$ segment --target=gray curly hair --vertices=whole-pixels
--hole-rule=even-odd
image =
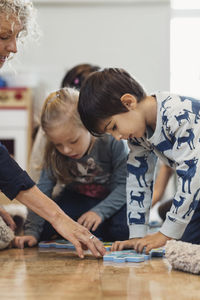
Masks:
[[[33,6],[32,2],[28,0],[0,0],[0,15],[2,14],[6,14],[8,19],[9,19],[10,16],[16,16],[21,24],[22,24],[23,29],[20,34],[20,39],[28,35],[34,38],[35,39],[39,37],[39,30],[38,26],[36,22],[36,10]]]

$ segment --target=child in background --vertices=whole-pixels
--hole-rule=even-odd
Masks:
[[[127,149],[123,141],[118,142],[110,135],[98,138],[93,137],[83,126],[78,113],[77,107],[79,92],[74,89],[64,88],[56,92],[51,93],[44,103],[41,119],[41,125],[48,139],[44,160],[44,165],[38,185],[39,189],[47,195],[52,196],[53,189],[58,179],[65,184],[65,188],[58,197],[54,201],[72,218],[105,241],[126,240],[129,235],[126,216],[126,194],[125,190],[126,182],[126,171]],[[25,237],[18,237],[21,243],[26,243],[33,246],[40,240],[48,240],[56,233],[52,226],[34,213],[30,211],[25,226]]]
[[[199,129],[200,111],[200,101],[189,97],[180,96],[164,92],[160,92],[148,97],[143,89],[125,70],[111,68],[95,72],[86,79],[81,89],[78,107],[81,118],[86,128],[93,134],[111,133],[117,140],[125,139],[129,141],[130,152],[127,166],[129,174],[127,180],[127,212],[130,234],[130,240],[114,243],[112,250],[119,250],[132,247],[140,253],[146,246],[146,253],[153,248],[163,246],[170,239],[181,239],[188,242],[200,244],[200,188],[199,177],[195,175],[200,173],[200,133]],[[153,178],[156,161],[155,157],[159,157],[164,163],[176,170],[178,184],[171,208],[159,232],[147,236],[149,212],[153,190]]]

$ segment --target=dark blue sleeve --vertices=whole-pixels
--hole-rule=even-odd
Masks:
[[[19,165],[16,163],[14,159],[12,159],[7,150],[0,142],[0,190],[11,200],[16,197],[18,193],[22,190],[26,190],[34,186],[35,184],[25,171],[21,169]]]

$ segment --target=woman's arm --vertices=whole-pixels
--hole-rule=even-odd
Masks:
[[[83,250],[83,245],[90,249],[93,254],[97,257],[105,254],[105,249],[100,241],[96,238],[91,239],[91,234],[86,228],[74,221],[69,217],[59,208],[57,204],[40,191],[36,186],[24,191],[21,191],[17,194],[16,199],[28,207],[43,218],[47,220],[55,229],[61,235],[66,239],[73,243],[76,248],[78,255],[82,258],[84,257]]]
[[[43,230],[44,222],[45,224],[45,219],[41,217],[33,211],[30,209],[28,209],[28,215],[24,225],[24,232],[25,236],[34,236],[36,239],[38,241]],[[39,181],[37,185],[37,186],[41,192],[42,191],[47,197],[52,198],[52,192],[54,187],[56,183],[56,181],[52,174],[48,170],[44,169],[43,169],[41,173]]]

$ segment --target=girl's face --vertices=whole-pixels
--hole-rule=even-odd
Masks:
[[[64,125],[61,125],[56,127],[52,129],[47,132],[47,135],[49,139],[55,146],[58,151],[62,154],[71,158],[75,159],[79,159],[84,156],[84,155],[88,150],[90,146],[91,142],[91,136],[89,132],[83,127],[79,127],[74,125],[75,124],[68,124]]]
[[[10,16],[7,20],[7,15],[1,12],[0,17],[0,68],[1,68],[11,53],[16,53],[17,51],[17,39],[19,34],[22,30],[23,29],[21,24],[20,24],[19,20],[17,20],[16,16]]]

